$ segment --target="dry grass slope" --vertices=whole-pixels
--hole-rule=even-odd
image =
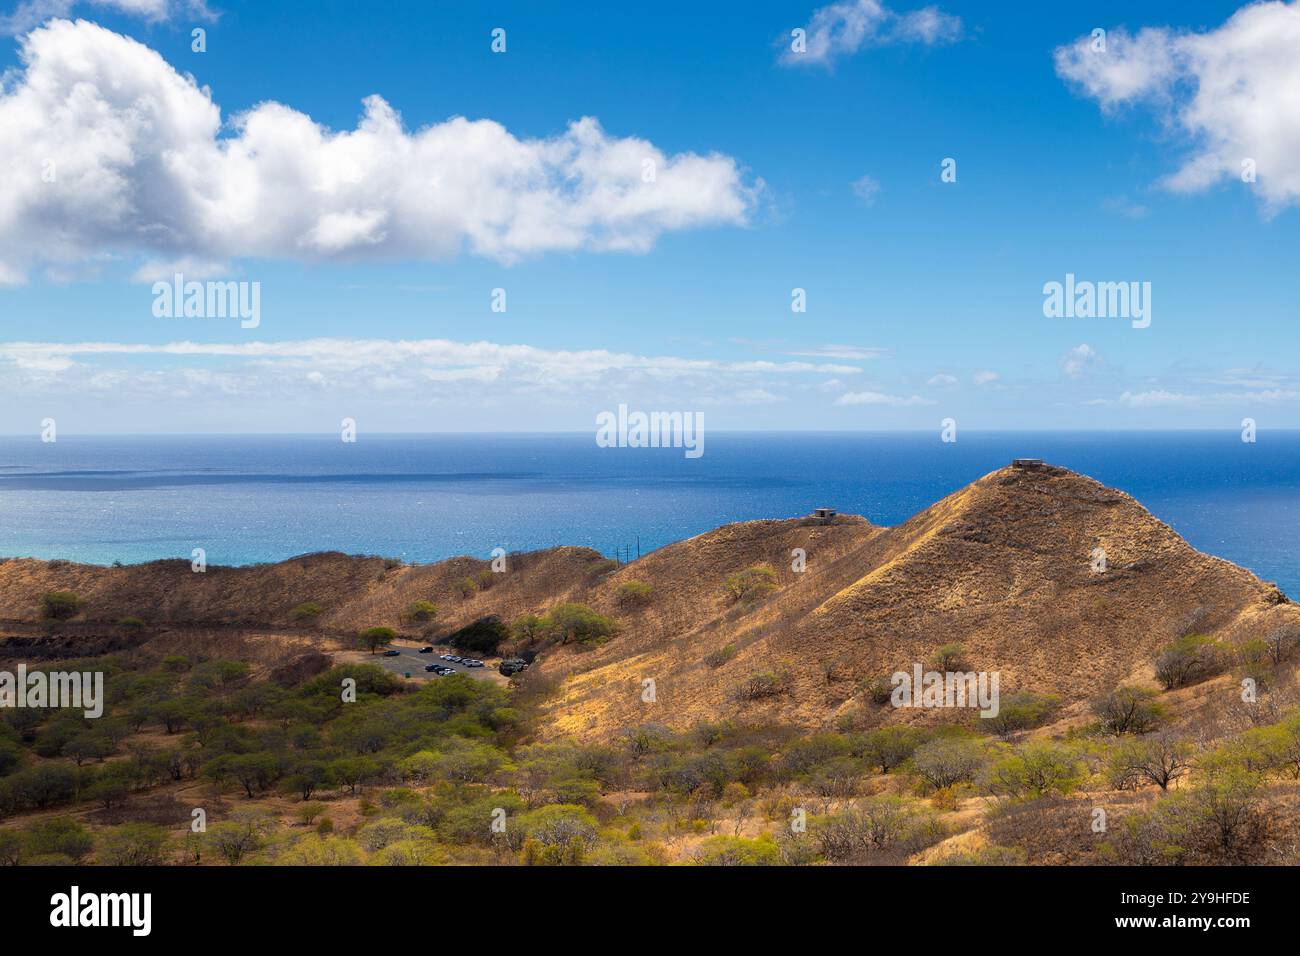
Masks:
[[[1130,497],[1063,468],[996,470],[892,529],[856,517],[743,522],[675,543],[614,571],[591,549],[566,547],[508,556],[505,573],[491,573],[489,561],[465,557],[419,566],[333,553],[312,554],[272,565],[193,572],[185,560],[116,568],[16,559],[0,563],[0,657],[29,653],[33,641],[47,640],[39,620],[40,598],[49,591],[74,591],[86,601],[81,615],[58,629],[71,654],[112,649],[115,622],[133,615],[173,642],[211,643],[214,655],[266,641],[344,640],[367,626],[389,625],[412,637],[436,638],[491,613],[509,621],[565,601],[581,601],[620,621],[620,635],[600,647],[568,646],[546,650],[536,670],[563,682],[545,707],[544,735],[598,739],[647,722],[681,728],[703,719],[731,719],[823,726],[850,712],[869,722],[929,717],[929,713],[874,707],[862,691],[865,680],[926,661],[942,643],[961,642],[969,669],[1000,672],[1003,692],[1022,688],[1057,694],[1074,705],[1125,680],[1150,680],[1150,661],[1159,647],[1188,632],[1209,634],[1232,643],[1261,635],[1300,614],[1279,592],[1238,566],[1197,552]],[[754,599],[736,601],[723,586],[728,577],[760,563],[773,569],[775,589]],[[777,692],[745,701],[733,691],[756,674],[776,675]],[[404,619],[415,601],[433,601],[440,609],[431,628]],[[293,608],[310,600],[322,611],[311,628],[293,617]],[[639,600],[628,600],[623,587],[633,581],[649,587]],[[1095,548],[1104,549],[1109,567],[1099,574],[1091,566]],[[806,571],[792,571],[794,549],[806,552]],[[655,702],[641,699],[645,678],[655,680]]]

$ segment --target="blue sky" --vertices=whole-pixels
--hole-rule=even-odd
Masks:
[[[597,411],[629,406],[703,411],[711,429],[936,429],[946,416],[969,428],[1196,427],[1300,427],[1300,367],[1295,326],[1300,218],[1300,103],[1294,103],[1300,48],[1295,6],[1218,3],[1011,5],[941,2],[937,34],[911,28],[920,6],[851,0],[841,8],[869,25],[855,50],[834,10],[820,15],[845,48],[816,62],[782,62],[793,27],[816,33],[816,1],[563,10],[536,4],[318,3],[309,17],[291,3],[50,2],[16,8],[0,52],[7,75],[0,107],[0,141],[28,191],[0,209],[0,434],[32,432],[50,415],[64,432],[331,431],[345,415],[376,431],[589,429]],[[401,131],[364,166],[364,177],[438,175],[397,148],[455,116],[501,124],[505,147],[560,148],[571,122],[594,117],[601,147],[628,139],[627,156],[654,155],[684,199],[631,200],[614,213],[563,177],[582,164],[583,150],[550,165],[540,213],[530,172],[509,179],[514,228],[481,241],[473,223],[497,193],[480,196],[452,169],[446,199],[467,231],[443,234],[442,210],[392,226],[417,189],[361,207],[354,196],[325,198],[314,230],[278,224],[321,194],[319,157],[257,173],[270,204],[245,225],[227,226],[243,185],[211,192],[216,166],[163,182],[144,157],[199,152],[190,106],[209,95],[221,112],[214,150],[240,133],[230,120],[253,109],[277,136],[279,103],[332,134],[355,129],[371,95],[400,115]],[[259,282],[261,323],[154,316],[151,282],[180,262],[190,279]],[[1070,273],[1083,280],[1151,283],[1151,326],[1136,330],[1126,318],[1045,318],[1042,287]],[[143,45],[124,57],[107,34],[72,26],[40,39],[40,72],[19,50],[41,14],[84,19]],[[206,92],[143,108],[114,96],[119,70],[144,91],[169,90],[189,73]],[[470,167],[503,151],[448,127],[439,155]],[[104,59],[79,80],[97,87],[108,113],[79,106],[75,74],[88,49]],[[1105,60],[1069,53],[1095,27],[1109,31]],[[1239,154],[1261,157],[1254,185],[1222,172]],[[1233,86],[1265,91],[1251,101],[1265,116],[1245,119]],[[53,184],[32,177],[48,153],[67,172]],[[61,139],[29,130],[60,110]],[[122,117],[144,113],[149,129],[121,133]],[[807,312],[790,311],[793,288],[806,289]],[[957,182],[941,182],[940,162],[956,159]],[[191,51],[192,28],[206,29],[206,52]],[[495,27],[506,29],[506,53],[489,49]],[[489,308],[496,288],[506,290],[507,312]],[[285,157],[311,146],[286,139]]]

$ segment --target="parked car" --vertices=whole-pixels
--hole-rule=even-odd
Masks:
[[[435,664],[430,664],[425,666],[424,670],[427,672],[438,672],[440,677],[442,668]]]
[[[393,649],[388,650],[384,651],[383,656],[388,657],[395,657],[400,656],[400,651]]]
[[[423,654],[432,653],[434,649],[432,646],[426,646],[419,649],[417,653]]]
[[[473,668],[479,668],[484,666],[484,662],[474,659],[466,660],[462,662],[466,667]]]
[[[444,658],[452,662],[463,662],[463,658],[459,656],[454,655],[450,655]]]
[[[498,667],[499,673],[507,677],[512,676],[525,670],[529,667],[529,662],[519,657],[504,659]]]

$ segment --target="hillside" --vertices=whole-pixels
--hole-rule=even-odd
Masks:
[[[1064,469],[1045,467],[995,471],[891,529],[858,517],[806,518],[736,523],[665,547],[617,570],[590,549],[564,548],[508,556],[504,573],[492,573],[488,560],[458,558],[425,566],[324,552],[271,565],[193,572],[185,560],[114,568],[20,559],[0,561],[0,657],[72,657],[163,638],[228,654],[233,643],[254,658],[263,637],[269,661],[272,640],[339,648],[362,628],[388,624],[414,639],[436,639],[489,614],[508,622],[566,601],[582,602],[620,622],[618,635],[600,646],[544,646],[535,670],[560,688],[545,704],[543,735],[605,738],[646,722],[680,729],[703,719],[824,726],[848,714],[861,721],[939,719],[932,713],[873,706],[864,689],[871,679],[927,661],[941,644],[960,642],[967,670],[1000,672],[1002,693],[1020,689],[1056,693],[1070,705],[1124,681],[1148,679],[1156,650],[1183,634],[1200,632],[1233,644],[1300,621],[1300,611],[1275,589],[1234,564],[1198,553],[1131,497]],[[51,631],[39,620],[41,596],[52,591],[74,591],[84,602],[80,614]],[[771,568],[772,589],[738,601],[725,587],[728,578],[755,566]],[[776,677],[776,692],[751,700],[739,699],[736,688],[759,673]],[[421,626],[405,619],[405,610],[422,599],[439,605],[435,623]],[[320,605],[320,616],[306,622],[292,613],[304,601]],[[628,601],[624,586],[635,580],[650,588],[641,601]],[[125,635],[117,623],[128,616],[145,621],[144,630]],[[1104,549],[1108,569],[1099,573],[1093,566],[1095,548]],[[655,681],[654,702],[642,700],[646,679]],[[805,553],[805,570],[794,570],[796,548]]]
[[[1276,589],[1229,562],[1200,554],[1130,497],[1078,474],[1052,467],[1024,470],[1008,467],[988,475],[894,528],[866,533],[846,552],[811,556],[803,576],[783,575],[776,594],[718,615],[712,606],[669,642],[652,643],[641,634],[619,639],[593,653],[570,652],[563,664],[570,678],[552,711],[558,732],[605,737],[618,728],[650,721],[678,728],[698,720],[783,721],[815,727],[854,710],[870,722],[901,719],[949,719],[951,715],[875,707],[862,692],[867,679],[926,662],[941,644],[961,642],[967,670],[1000,672],[1002,693],[1021,688],[1050,692],[1077,703],[1124,680],[1147,678],[1156,650],[1185,633],[1203,633],[1235,645],[1281,626],[1300,626],[1300,611]],[[779,675],[783,688],[772,696],[748,702],[734,700],[734,689],[756,672]],[[730,528],[681,544],[686,551],[702,550],[731,537]],[[621,572],[655,583],[655,568],[636,565]],[[641,680],[656,680],[656,704],[641,701]],[[1109,566],[1102,574],[1093,571],[1093,551],[1100,546]],[[717,667],[704,658],[731,647],[735,654]],[[738,563],[760,557],[753,547]],[[721,568],[711,578],[721,594]]]

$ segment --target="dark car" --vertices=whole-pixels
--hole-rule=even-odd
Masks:
[[[424,654],[432,653],[434,649],[432,646],[426,646],[419,649],[417,653]]]
[[[431,664],[425,666],[424,670],[427,672],[437,672],[441,677],[441,670],[438,665]]]
[[[498,671],[503,675],[509,677],[521,672],[529,667],[529,662],[519,657],[505,659],[498,667]]]
[[[400,651],[393,649],[384,651],[383,656],[388,657],[393,657],[400,656]]]

